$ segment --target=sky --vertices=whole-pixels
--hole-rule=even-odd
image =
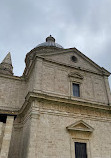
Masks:
[[[9,51],[11,53],[13,66],[14,68],[14,75],[21,76],[24,70],[25,65],[24,61],[25,57],[28,52],[39,44],[45,42],[45,38],[51,34],[57,40],[55,41],[65,48],[69,48],[76,47],[80,51],[87,56],[97,64],[111,72],[111,0],[17,0],[19,1],[11,0],[0,0],[0,63]],[[111,76],[109,79],[110,83],[111,88]]]

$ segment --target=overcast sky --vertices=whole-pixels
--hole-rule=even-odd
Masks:
[[[75,47],[82,52],[91,59],[102,67],[106,68],[107,70],[111,72],[111,0],[17,0],[0,0],[0,63],[9,51],[12,56],[12,61],[14,68],[14,75],[21,76],[23,72],[25,64],[24,63],[25,55],[38,44],[44,42],[46,37],[50,35],[50,34],[56,38],[56,42],[60,44],[65,48]],[[111,76],[110,78],[110,87],[111,85]]]

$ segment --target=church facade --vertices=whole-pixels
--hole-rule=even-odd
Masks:
[[[28,53],[27,54],[25,60],[26,66],[23,75],[20,77],[13,75],[13,69],[10,52],[5,58],[0,65],[0,158],[111,158],[111,95],[108,80],[110,73],[106,70],[95,63],[78,50],[75,48],[64,49],[61,45],[57,44],[52,36],[48,36],[45,43],[40,44]]]

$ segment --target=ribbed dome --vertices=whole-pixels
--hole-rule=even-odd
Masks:
[[[53,47],[62,48],[63,50],[63,47],[57,43],[55,43],[55,38],[53,38],[50,34],[50,36],[46,38],[46,42],[40,44],[36,46],[36,48],[39,47]]]

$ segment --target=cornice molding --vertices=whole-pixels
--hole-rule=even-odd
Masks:
[[[24,81],[25,81],[24,77],[20,76],[22,77],[17,76],[13,76],[5,74],[0,74],[0,77],[11,79],[15,80]]]
[[[110,74],[107,70],[108,73],[107,74],[103,72],[102,68],[101,67],[99,68],[100,72],[101,73],[92,71],[89,69],[85,69],[80,67],[69,65],[71,64],[67,64],[60,62],[55,61],[51,59],[49,59],[45,57],[38,55],[36,55],[35,58],[40,58],[45,61],[55,64],[67,67],[74,68],[78,70],[79,70],[91,73],[103,76],[109,76]]]
[[[0,109],[0,114],[5,114],[14,116],[13,115],[15,116],[19,114],[19,110],[21,109],[10,109],[12,110],[6,109]]]
[[[5,114],[16,115],[24,113],[25,109],[29,107],[33,101],[37,100],[38,101],[44,101],[53,102],[61,104],[73,105],[74,107],[74,105],[87,108],[94,109],[96,110],[97,109],[106,111],[111,112],[111,106],[109,106],[106,104],[96,102],[88,101],[76,98],[71,98],[67,96],[68,97],[61,96],[59,97],[52,94],[53,95],[49,94],[46,94],[42,92],[29,92],[26,97],[25,100],[24,104],[23,105],[20,109],[13,109],[9,110],[8,108],[4,109],[2,109],[4,108],[0,109],[0,114]]]
[[[88,69],[85,69],[80,67],[72,66],[72,65],[59,62],[55,61],[51,59],[47,58],[48,55],[44,56],[40,54],[38,54],[34,55],[32,62],[30,66],[30,67],[27,68],[26,66],[23,74],[23,77],[26,79],[28,79],[34,66],[37,59],[40,59],[44,61],[49,62],[54,64],[63,66],[72,68],[83,71],[90,73],[91,73],[103,76],[109,76],[110,74],[111,73],[106,70],[102,68],[98,65],[92,61],[92,60],[87,57],[82,53],[75,48],[69,48],[71,49],[66,49],[62,51],[58,52],[55,52],[49,55],[51,55],[52,55],[64,53],[68,53],[76,50],[78,52],[79,52],[80,55],[85,58],[88,62],[93,64],[95,68],[96,67],[98,70],[99,68],[100,74],[99,72],[95,72]]]
[[[42,56],[36,55],[36,57],[35,55],[32,63],[28,69],[26,68],[25,67],[24,75],[23,75],[26,80],[28,80],[28,79],[35,64],[36,60],[39,60],[40,59],[47,62],[58,65],[68,67],[73,68],[77,70],[80,70],[85,72],[92,73],[94,74],[103,76],[104,75],[105,77],[105,74],[101,73],[103,72],[99,73],[95,72],[88,69],[83,69],[83,68],[70,65],[66,64],[51,60],[52,59],[48,59]],[[108,76],[107,74],[106,76]]]
[[[97,110],[95,109],[103,110],[111,112],[111,106],[109,106],[106,104],[99,103],[95,102],[87,101],[80,99],[81,100],[74,98],[74,99],[66,97],[67,98],[59,97],[55,96],[46,94],[39,92],[29,92],[26,97],[26,102],[25,100],[24,104],[20,110],[19,113],[21,113],[26,109],[24,108],[28,105],[26,104],[29,103],[37,99],[39,100],[37,101],[45,101],[56,102],[56,103],[58,102],[60,104],[66,104],[79,106],[93,109]]]

